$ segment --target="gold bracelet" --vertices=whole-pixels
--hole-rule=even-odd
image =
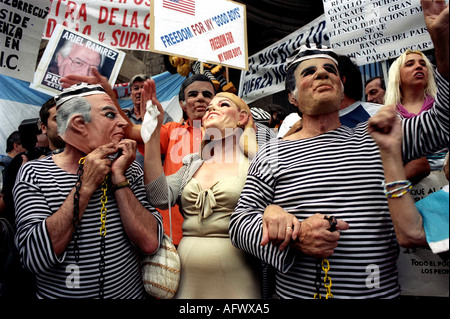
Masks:
[[[115,191],[122,188],[129,187],[130,187],[130,184],[128,180],[124,180],[126,181],[119,183],[115,185],[113,185],[113,190]]]

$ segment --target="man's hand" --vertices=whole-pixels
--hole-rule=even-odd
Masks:
[[[129,139],[124,139],[118,143],[116,147],[117,151],[119,151],[120,156],[113,160],[111,166],[111,178],[113,184],[117,184],[124,181],[125,177],[125,173],[128,168],[136,158],[136,148],[137,142]]]
[[[301,251],[305,254],[314,257],[321,258],[325,258],[330,256],[334,253],[334,249],[338,246],[338,241],[340,237],[340,234],[339,230],[345,230],[349,228],[349,225],[345,222],[341,220],[337,220],[336,231],[330,231],[330,222],[323,217],[327,216],[320,214],[316,214],[301,222],[301,226],[298,239],[292,243],[292,247],[293,247]]]
[[[158,124],[156,128],[159,131],[163,123],[164,117],[164,110],[157,98],[156,91],[156,85],[153,79],[147,79],[144,83],[143,87],[141,90],[141,97],[140,112],[143,120],[147,111],[146,109],[147,105],[147,101],[151,101],[152,104],[156,106],[160,114],[158,116]]]
[[[424,18],[426,26],[434,45],[437,68],[439,72],[445,79],[449,80],[449,8],[448,4],[445,4],[444,0],[421,0],[421,5],[423,10]]]
[[[81,82],[91,84],[100,84],[109,96],[111,91],[112,92],[114,91],[108,81],[108,78],[104,76],[94,67],[90,67],[90,69],[92,76],[86,76],[74,74],[70,74],[63,77],[59,80],[64,88],[67,88],[73,85]]]
[[[95,191],[103,181],[106,175],[108,175],[111,171],[111,159],[107,158],[108,155],[115,153],[117,149],[112,142],[108,144],[103,145],[97,148],[87,155],[84,161],[83,172],[81,179],[82,183],[82,187],[85,187],[91,194]]]
[[[449,30],[449,8],[444,0],[421,0],[421,4],[424,14],[425,23],[428,31],[430,35],[433,40],[447,39],[448,42]]]
[[[368,124],[368,131],[374,139],[379,147],[381,151],[390,151],[388,150],[400,151],[401,149],[402,138],[401,121],[399,117],[397,116],[394,104],[389,106],[385,106],[380,109],[379,112],[369,119]]]
[[[372,132],[379,132],[383,134],[388,134],[391,130],[394,125],[398,120],[398,118],[395,105],[385,105],[373,116],[368,120],[368,133],[372,135]]]

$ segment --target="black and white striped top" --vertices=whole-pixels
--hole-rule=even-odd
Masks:
[[[331,292],[335,298],[393,298],[398,296],[400,291],[396,263],[398,252],[398,246],[382,185],[384,174],[378,147],[367,131],[367,121],[351,129],[345,126],[313,138],[292,141],[272,140],[260,149],[250,166],[247,180],[235,211],[231,216],[230,227],[230,237],[235,246],[252,254],[276,268],[276,293],[281,298],[313,298],[315,291],[316,264],[318,259],[307,256],[291,247],[281,252],[276,246],[271,244],[261,248],[262,228],[262,214],[269,204],[279,205],[288,212],[293,214],[301,221],[317,213],[332,215],[347,222],[350,228],[342,233],[334,254],[328,258],[330,265],[329,275],[332,281]],[[416,117],[402,122],[404,138],[403,155],[405,159],[412,159],[441,148],[449,143],[449,83],[438,74],[437,79],[440,90],[433,109]],[[325,295],[322,270],[321,295]]]
[[[54,253],[46,226],[46,219],[59,209],[75,185],[78,176],[66,172],[57,166],[50,156],[43,159],[29,162],[23,166],[19,172],[14,190],[17,232],[15,240],[24,266],[36,274],[37,292],[38,298],[99,298],[100,223],[101,198],[102,192],[100,188],[95,191],[81,220],[79,244],[80,256],[79,263],[75,261],[72,239],[64,253],[58,256]],[[117,203],[113,191],[108,186],[106,209],[107,207],[106,228],[105,275],[104,298],[144,298],[144,292],[141,274],[140,253],[127,236],[122,225]],[[134,162],[126,172],[126,177],[130,182],[131,188],[139,201],[155,216],[158,224],[158,239],[162,241],[163,232],[161,215],[147,202],[143,181],[143,171],[137,162]]]

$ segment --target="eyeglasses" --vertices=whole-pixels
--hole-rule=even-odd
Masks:
[[[84,69],[88,67],[93,66],[97,68],[100,67],[97,65],[91,65],[84,61],[78,58],[74,59],[73,59],[68,56],[67,56],[71,61],[71,66],[76,70]]]

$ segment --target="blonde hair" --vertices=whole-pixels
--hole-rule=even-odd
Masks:
[[[243,128],[243,132],[239,137],[239,146],[245,155],[251,160],[255,155],[258,148],[256,137],[256,129],[250,109],[246,103],[240,98],[234,94],[226,92],[221,92],[214,96],[217,97],[224,97],[230,100],[237,106],[239,110],[244,111],[248,114],[248,118],[247,122]],[[202,156],[203,150],[211,141],[207,136],[203,134],[204,138],[202,139],[200,151],[200,155]],[[202,127],[203,133],[204,133],[204,129]]]
[[[426,66],[429,71],[428,81],[424,89],[424,98],[428,95],[434,98],[437,92],[437,88],[436,83],[434,77],[434,70],[433,66],[429,60],[421,51],[415,50],[407,50],[394,61],[389,70],[389,74],[388,81],[385,98],[385,105],[388,105],[401,103],[402,99],[401,83],[400,72],[406,62],[408,54],[417,54],[421,55],[425,62]]]

